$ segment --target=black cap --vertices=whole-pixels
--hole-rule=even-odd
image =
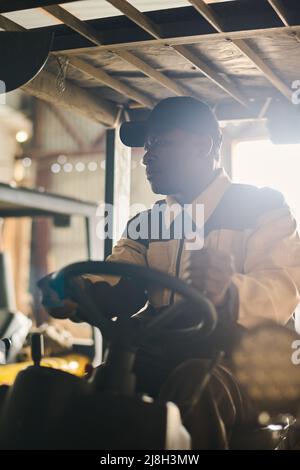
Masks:
[[[120,138],[123,144],[129,147],[143,147],[148,132],[153,131],[159,133],[177,128],[180,128],[199,135],[207,134],[211,135],[215,145],[220,145],[221,141],[221,134],[218,122],[214,113],[210,107],[204,102],[189,96],[182,96],[168,98],[161,101],[154,107],[146,121],[133,121],[122,123],[120,130]]]

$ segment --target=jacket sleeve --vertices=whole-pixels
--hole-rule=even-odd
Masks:
[[[246,327],[252,327],[271,320],[284,325],[292,315],[300,299],[299,293],[300,287],[300,242],[295,220],[288,207],[285,205],[277,210],[273,210],[259,217],[255,227],[248,239],[245,247],[244,264],[244,271],[234,275],[233,281],[238,289],[239,297],[239,308],[238,323]]]
[[[135,279],[128,279],[111,276],[100,276],[88,275],[84,277],[85,287],[88,291],[90,296],[96,304],[100,306],[104,314],[109,318],[120,315],[130,316],[135,313],[143,307],[148,299],[144,288]],[[111,262],[121,262],[135,264],[142,266],[146,266],[146,256],[147,248],[144,243],[126,238],[121,238],[114,247],[111,255],[105,260]]]

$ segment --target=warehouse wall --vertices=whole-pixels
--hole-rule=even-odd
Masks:
[[[48,175],[48,181],[43,181],[46,190],[58,194],[93,202],[103,201],[104,195],[104,144],[101,149],[97,154],[86,154],[75,156],[80,150],[79,146],[70,133],[64,126],[61,120],[56,114],[56,110],[43,103],[38,103],[38,120],[36,124],[38,148],[40,149],[39,172]],[[67,228],[57,228],[52,226],[50,230],[49,270],[56,269],[73,261],[86,259],[87,253],[84,220],[80,217],[72,218],[71,227]],[[100,125],[83,117],[75,115],[65,110],[59,109],[59,115],[71,126],[72,130],[85,148],[91,147],[93,142],[104,130]],[[48,158],[46,154],[57,153],[56,157]]]
[[[7,274],[10,280],[11,276],[14,284],[15,300],[15,304],[17,308],[25,313],[30,313],[31,309],[31,298],[28,293],[29,277],[30,255],[31,221],[28,219],[6,219],[0,223],[0,249],[4,251],[9,258],[9,264],[11,268]],[[1,144],[0,167],[0,183],[9,183],[18,182],[18,176],[15,163],[15,157],[22,151],[21,147],[16,138],[18,132],[25,132],[29,138],[32,130],[31,122],[20,109],[22,97],[22,94],[18,92],[12,92],[5,95],[5,103],[0,102],[0,140]]]

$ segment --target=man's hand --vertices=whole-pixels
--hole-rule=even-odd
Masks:
[[[205,248],[198,251],[190,251],[184,267],[184,280],[200,291],[210,299],[216,307],[221,306],[225,301],[227,291],[231,283],[231,278],[235,271],[232,258],[228,253],[218,250],[209,248]]]
[[[50,283],[50,279],[51,275],[50,275],[43,278],[38,282],[38,286],[42,293],[42,303],[45,308],[50,315],[56,318],[60,319],[64,319],[68,318],[74,321],[79,321],[76,315],[79,305],[75,301],[70,298],[60,299],[56,291],[52,289]],[[80,287],[80,280],[75,279],[79,289]]]

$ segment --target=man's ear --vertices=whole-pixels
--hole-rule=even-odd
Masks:
[[[200,142],[198,143],[200,144],[199,148],[201,149],[200,154],[201,152],[201,157],[207,157],[211,154],[213,146],[213,140],[211,136],[209,135],[204,135],[199,137]]]

